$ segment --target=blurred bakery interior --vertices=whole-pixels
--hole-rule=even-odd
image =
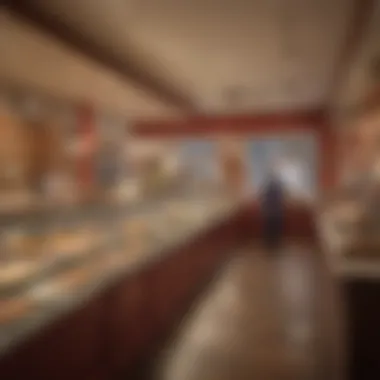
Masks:
[[[259,196],[274,169],[286,188],[285,245],[301,247],[317,281],[309,297],[316,314],[311,330],[321,337],[315,356],[328,379],[376,379],[380,374],[378,342],[380,338],[380,124],[380,5],[371,0],[308,1],[302,6],[291,0],[266,2],[228,1],[220,6],[216,2],[134,1],[92,2],[88,0],[26,0],[0,4],[0,188],[0,379],[96,379],[137,378],[135,374],[157,357],[178,324],[213,281],[242,251],[261,256],[262,219]],[[268,275],[276,277],[273,267]]]

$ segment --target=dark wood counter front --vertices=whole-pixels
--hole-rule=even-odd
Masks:
[[[346,309],[347,323],[347,362],[349,379],[356,380],[378,379],[380,375],[379,347],[380,335],[379,320],[380,322],[380,309],[379,305],[380,297],[380,279],[360,279],[347,279],[341,282],[341,288]]]
[[[146,357],[152,355],[158,350],[188,309],[194,299],[211,279],[216,270],[225,262],[238,246],[244,244],[248,239],[259,237],[261,220],[256,208],[252,206],[242,208],[223,220],[183,243],[133,271],[127,273],[95,296],[79,309],[63,317],[9,353],[0,357],[0,378],[8,380],[30,379],[98,380],[113,379],[126,374]],[[310,233],[311,214],[304,210],[296,210],[288,214],[288,235]]]
[[[346,255],[339,251],[339,247],[334,240],[334,236],[327,233],[319,225],[319,240],[324,245],[322,249],[328,270],[329,277],[327,281],[331,283],[330,290],[323,288],[323,300],[331,298],[330,308],[324,310],[324,330],[329,332],[328,347],[324,347],[325,355],[325,362],[329,362],[334,353],[334,346],[338,346],[340,353],[340,365],[343,370],[343,375],[338,379],[359,380],[367,380],[378,379],[380,375],[379,347],[380,333],[379,323],[380,319],[380,266],[377,258],[366,256],[364,251],[361,255]]]
[[[226,260],[228,252],[234,252],[232,248],[242,243],[247,235],[247,209],[237,211],[227,219],[199,234],[192,240],[172,249],[169,253],[136,271],[126,275],[73,313],[65,316],[8,354],[4,354],[0,360],[0,378],[8,380],[31,379],[99,380],[112,379],[125,373],[147,355],[151,354],[158,348],[187,309],[202,286],[210,279],[217,268]]]
[[[2,358],[0,365],[0,374],[1,378],[12,380],[21,379],[49,379],[88,378],[89,374],[95,370],[101,374],[102,368],[100,361],[101,355],[99,343],[102,339],[102,331],[104,303],[103,297],[92,301],[83,308],[61,320],[48,328],[33,340],[28,342],[11,354]]]
[[[286,207],[285,212],[284,232],[287,238],[316,238],[316,229],[314,224],[313,211],[311,206],[300,203],[299,204],[295,203]],[[250,203],[249,209],[245,216],[245,226],[243,227],[246,233],[250,236],[253,236],[258,239],[262,234],[263,223],[262,222],[262,215],[259,204],[256,202]]]

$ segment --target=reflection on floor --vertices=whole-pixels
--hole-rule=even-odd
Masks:
[[[314,271],[312,262],[313,252],[305,247],[294,245],[284,249],[276,258],[258,248],[246,248],[241,254],[232,260],[184,323],[176,340],[166,352],[154,378],[162,380],[243,380],[247,379],[272,380],[304,380],[316,378],[316,353],[313,302],[315,291]]]

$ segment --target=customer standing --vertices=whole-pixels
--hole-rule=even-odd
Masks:
[[[263,222],[263,235],[265,244],[268,249],[273,250],[279,248],[283,237],[284,228],[285,196],[282,183],[281,181],[274,171],[272,171],[263,190],[261,202],[261,211]]]

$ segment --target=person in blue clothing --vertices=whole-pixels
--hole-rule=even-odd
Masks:
[[[282,182],[278,176],[272,171],[263,189],[261,203],[261,210],[263,221],[263,232],[264,242],[267,248],[271,250],[278,249],[282,241],[284,228],[285,196]]]

